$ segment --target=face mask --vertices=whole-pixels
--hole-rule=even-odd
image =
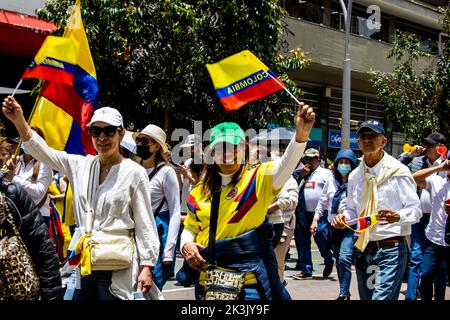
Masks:
[[[348,165],[344,164],[342,165],[338,165],[338,166],[337,170],[343,175],[345,176],[349,174],[351,170],[351,165]]]
[[[151,157],[153,153],[149,151],[149,146],[142,146],[140,145],[136,147],[136,153],[141,159],[146,160]]]

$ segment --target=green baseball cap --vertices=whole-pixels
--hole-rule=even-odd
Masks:
[[[212,149],[218,144],[223,142],[228,143],[235,145],[238,145],[240,142],[245,141],[245,134],[239,125],[233,122],[224,122],[217,125],[211,129],[210,142],[209,148]]]

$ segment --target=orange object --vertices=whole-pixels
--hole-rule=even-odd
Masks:
[[[406,152],[411,152],[416,150],[416,147],[412,146],[408,144],[405,144],[403,147],[403,151]]]
[[[447,159],[447,150],[446,146],[441,145],[443,146],[438,146],[437,148],[437,152],[445,159]]]

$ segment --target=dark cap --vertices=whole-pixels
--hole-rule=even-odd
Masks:
[[[381,134],[385,135],[385,131],[381,123],[377,120],[369,119],[361,124],[358,129],[357,132],[358,136],[361,130],[365,128],[369,129],[377,133],[381,133]]]
[[[425,138],[423,139],[423,143],[426,145],[431,146],[431,147],[437,144],[441,144],[444,145],[446,144],[446,140],[445,136],[437,132],[433,132]]]

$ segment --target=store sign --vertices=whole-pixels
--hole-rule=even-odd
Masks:
[[[328,145],[329,148],[341,148],[341,131],[337,130],[329,130],[329,134]],[[351,132],[350,135],[350,148],[354,150],[355,150],[359,149],[358,144],[358,140],[357,133],[355,132]]]

